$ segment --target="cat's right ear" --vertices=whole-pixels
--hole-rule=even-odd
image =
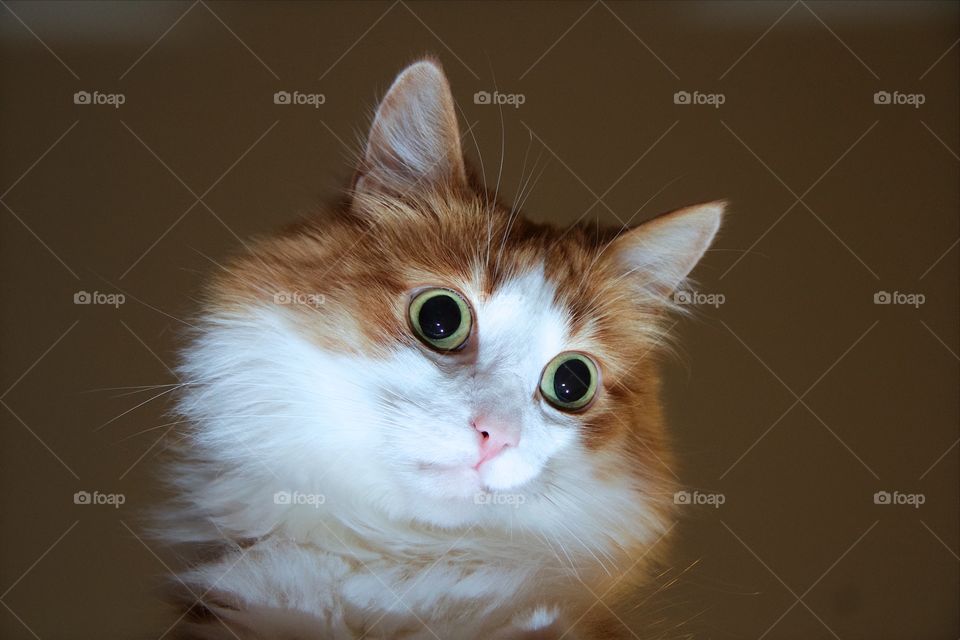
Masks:
[[[726,203],[721,200],[683,208],[657,217],[619,236],[609,246],[605,256],[612,264],[615,272],[621,280],[645,296],[664,298],[677,289],[702,257],[714,239],[719,229]]]
[[[422,60],[411,65],[399,74],[378,107],[369,135],[363,159],[354,179],[354,189],[359,192],[404,195],[414,190],[466,184],[466,175],[454,103],[448,82],[439,64],[431,60]]]

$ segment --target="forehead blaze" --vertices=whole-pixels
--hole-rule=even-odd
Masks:
[[[448,198],[427,199],[414,205],[393,202],[387,215],[381,210],[363,217],[381,221],[365,228],[361,239],[344,261],[342,285],[349,288],[351,278],[363,284],[355,288],[362,298],[367,292],[393,293],[393,299],[406,303],[405,293],[416,287],[445,286],[461,291],[473,304],[513,293],[524,296],[528,304],[549,305],[561,311],[570,334],[583,334],[594,340],[605,338],[608,317],[620,313],[610,302],[612,286],[597,258],[610,237],[578,228],[565,231],[513,217],[503,208],[486,209],[481,198],[454,199]],[[398,322],[382,327],[378,335],[381,340],[397,338],[397,332],[406,330],[403,309],[394,309]],[[367,304],[387,306],[391,300],[367,294]],[[543,291],[549,291],[549,300],[541,300]],[[526,281],[525,287],[518,287],[517,283]],[[615,295],[623,298],[622,290]]]

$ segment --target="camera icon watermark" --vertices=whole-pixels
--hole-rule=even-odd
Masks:
[[[274,303],[280,305],[302,305],[315,307],[319,307],[325,304],[325,295],[317,293],[305,293],[298,291],[290,292],[278,292],[274,294]]]
[[[881,489],[873,494],[873,501],[875,505],[902,505],[911,506],[918,510],[926,501],[925,494],[919,493],[902,493],[898,491],[889,492]]]
[[[124,93],[104,93],[97,91],[91,92],[83,90],[73,93],[73,103],[77,105],[103,105],[112,106],[117,109],[127,101]]]
[[[717,308],[726,302],[725,294],[719,293],[706,293],[688,290],[679,290],[673,293],[673,300],[676,305],[707,305]]]
[[[724,93],[704,93],[697,91],[690,92],[682,90],[673,93],[673,102],[677,105],[698,105],[711,106],[717,109],[727,101]]]
[[[103,293],[98,291],[90,292],[81,290],[74,293],[73,298],[73,303],[77,305],[102,305],[111,306],[118,308],[125,303],[125,295],[122,293]]]
[[[492,92],[484,91],[478,91],[473,95],[474,104],[481,105],[503,105],[512,106],[517,109],[526,102],[525,94],[503,93],[496,91]]]
[[[126,501],[125,495],[121,493],[102,493],[98,491],[88,492],[90,491],[81,490],[73,494],[73,502],[77,505],[107,505],[119,509]]]
[[[873,98],[874,105],[903,105],[918,108],[926,102],[925,94],[919,93],[904,93],[897,91],[891,92],[882,90],[874,93]]]
[[[885,291],[876,291],[873,296],[873,303],[876,305],[898,305],[911,306],[918,308],[925,303],[925,295],[921,293],[907,293],[896,291],[891,292]]]
[[[718,508],[726,502],[725,494],[721,493],[708,493],[697,490],[691,491],[681,490],[674,493],[674,504],[695,506],[704,505]]]
[[[526,496],[523,494],[501,493],[481,492],[474,495],[474,504],[481,505],[502,505],[511,506],[515,509],[526,503]]]
[[[291,506],[298,505],[302,505],[311,506],[318,509],[327,502],[324,494],[314,493],[305,493],[297,491],[279,491],[273,494],[273,503],[277,505]]]
[[[299,91],[290,92],[281,90],[273,93],[273,103],[277,105],[302,105],[311,106],[317,109],[326,102],[326,98],[325,94],[319,93],[303,93]]]

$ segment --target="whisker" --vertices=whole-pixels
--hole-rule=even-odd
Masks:
[[[118,415],[99,426],[93,431],[98,432],[113,422],[139,408],[175,390],[178,387],[173,387],[153,396]]]

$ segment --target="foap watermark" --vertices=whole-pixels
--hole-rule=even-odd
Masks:
[[[474,495],[474,503],[478,505],[503,505],[518,508],[526,502],[526,496],[522,494],[498,493],[481,492]]]
[[[119,509],[126,501],[125,495],[121,493],[102,493],[98,491],[88,492],[90,491],[81,490],[73,494],[73,502],[77,505],[107,505]]]
[[[873,501],[875,505],[904,505],[911,506],[917,509],[926,502],[925,494],[919,493],[903,493],[896,491],[891,492],[882,490],[873,493]]]
[[[708,293],[686,290],[678,290],[673,295],[673,300],[676,305],[707,305],[717,308],[725,303],[726,299],[724,294],[720,293]]]
[[[125,295],[122,293],[103,293],[98,291],[90,292],[81,290],[74,293],[73,298],[74,304],[81,305],[107,305],[117,308],[125,303]]]
[[[678,505],[703,505],[712,506],[717,509],[727,501],[724,493],[713,493],[701,492],[698,490],[691,491],[681,490],[674,493],[674,503]]]
[[[279,491],[274,494],[273,499],[274,504],[281,505],[305,505],[317,508],[326,503],[326,498],[324,494],[314,493],[307,493],[296,491]]]
[[[518,108],[526,102],[525,94],[503,93],[496,91],[492,92],[484,91],[479,91],[474,94],[474,103],[478,105],[506,105]]]
[[[83,90],[73,93],[73,102],[77,105],[86,105],[109,106],[118,108],[126,102],[125,94],[121,93],[104,93],[96,90],[91,92]]]
[[[887,105],[910,106],[918,108],[926,102],[925,94],[919,93],[903,93],[899,91],[890,92],[881,90],[874,93],[873,98],[874,105]]]
[[[674,105],[696,105],[711,106],[717,109],[727,101],[724,93],[705,93],[698,91],[689,92],[682,90],[674,93],[673,98]]]
[[[925,295],[921,293],[908,293],[896,291],[891,292],[885,291],[878,291],[874,293],[873,299],[874,305],[905,305],[917,308],[925,303]]]
[[[291,292],[278,292],[274,294],[274,300],[275,304],[284,305],[303,305],[307,306],[318,307],[325,304],[325,295],[316,293],[307,293],[296,291]]]
[[[326,98],[325,94],[319,93],[305,93],[298,91],[289,92],[281,90],[273,93],[273,103],[279,105],[294,105],[311,106],[317,109],[326,102]]]

